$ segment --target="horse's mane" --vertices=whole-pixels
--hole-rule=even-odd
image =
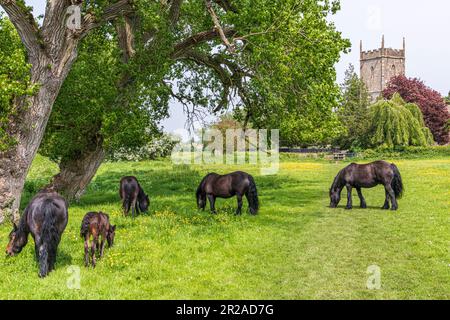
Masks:
[[[138,200],[140,200],[140,201],[144,198],[145,198],[146,195],[143,189],[138,182],[139,191],[138,194]]]
[[[340,187],[339,183],[339,179],[343,171],[343,169],[341,169],[335,177],[331,186],[329,190],[330,193],[332,193],[330,192],[336,188],[339,188]]]
[[[17,234],[24,234],[22,233],[28,234],[29,232],[27,221],[28,207],[27,207],[21,217],[17,226]]]
[[[198,200],[199,195],[203,193],[203,185],[205,181],[209,176],[217,174],[215,173],[208,173],[201,181],[197,189],[196,193],[196,197]]]

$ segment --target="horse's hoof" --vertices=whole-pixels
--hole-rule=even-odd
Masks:
[[[361,209],[367,209],[367,205],[361,205]]]
[[[348,207],[348,206],[344,209],[348,210],[352,210],[354,208],[352,207]]]
[[[392,209],[391,207],[391,211],[397,211],[398,208],[393,207]]]

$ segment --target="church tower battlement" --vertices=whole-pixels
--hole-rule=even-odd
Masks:
[[[362,40],[360,43],[360,77],[366,85],[372,101],[374,101],[381,95],[383,90],[385,89],[392,78],[399,75],[405,75],[406,71],[405,66],[405,59],[406,45],[405,38],[403,38],[403,49],[399,49],[385,48],[384,34],[382,38],[381,48],[379,49],[367,51],[363,51]]]

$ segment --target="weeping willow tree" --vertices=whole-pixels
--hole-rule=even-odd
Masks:
[[[395,94],[391,100],[380,100],[372,106],[370,112],[371,124],[368,133],[372,147],[383,147],[394,148],[400,146],[427,146],[434,143],[432,133],[425,125],[422,113],[417,105],[412,103],[406,103],[399,94]]]

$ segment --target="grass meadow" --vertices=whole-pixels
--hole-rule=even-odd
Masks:
[[[384,201],[384,190],[381,186],[370,190],[363,190],[369,209],[358,209],[359,201],[354,191],[354,211],[345,211],[345,195],[338,209],[329,209],[328,189],[336,173],[348,163],[290,157],[284,157],[278,175],[262,176],[258,167],[249,165],[242,168],[234,165],[176,166],[169,161],[104,163],[81,201],[70,205],[69,222],[59,247],[56,270],[43,280],[38,277],[38,268],[34,258],[34,246],[31,238],[21,254],[12,258],[0,255],[0,299],[425,299],[450,298],[450,158],[394,160],[400,169],[406,189],[397,212],[379,210]],[[234,216],[237,199],[217,200],[218,215],[197,211],[194,194],[199,181],[207,172],[227,173],[241,168],[255,176],[262,208],[257,216],[248,215]],[[95,269],[83,267],[83,242],[79,235],[81,220],[86,212],[100,210],[109,213],[113,223],[117,225],[115,246],[107,250]],[[136,175],[151,200],[149,213],[133,220],[122,216],[118,189],[119,179],[125,175]],[[41,157],[37,157],[27,180],[23,204],[57,171],[56,165]],[[366,268],[375,264],[381,269],[381,289],[369,290],[366,285],[369,275]],[[0,230],[0,249],[4,251],[11,225],[1,225]],[[80,289],[71,288],[71,284],[78,266],[80,271]],[[246,200],[243,209],[247,212]]]

